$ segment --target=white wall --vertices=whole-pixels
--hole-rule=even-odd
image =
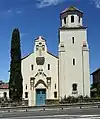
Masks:
[[[78,85],[78,95],[83,95],[83,76],[82,61],[82,45],[84,40],[87,41],[87,30],[85,29],[77,29],[69,30],[65,29],[67,30],[60,30],[60,42],[63,42],[64,44],[65,50],[65,54],[62,53],[64,57],[63,56],[63,60],[65,63],[65,64],[63,68],[65,69],[65,74],[61,74],[60,72],[61,72],[60,70],[59,75],[63,75],[64,78],[65,76],[65,81],[63,77],[63,79],[59,79],[59,86],[61,91],[63,87],[64,91],[65,90],[62,95],[61,93],[60,96],[60,97],[64,97],[65,95],[67,96],[72,95],[72,84],[75,83]],[[86,84],[84,84],[86,89],[85,90],[89,97],[89,92],[90,88],[89,86],[90,82],[89,75],[89,71],[88,73],[84,72],[87,74],[85,74],[87,78],[86,77],[87,82],[84,82]],[[89,70],[89,64],[88,60],[89,54],[87,54],[87,57],[85,59],[86,64],[88,64],[87,67]],[[76,61],[76,65],[74,66],[73,67],[72,60],[75,59]],[[75,39],[75,43],[73,45],[72,41],[72,37],[76,38]],[[60,86],[61,82],[64,82],[64,85],[62,86]],[[63,65],[63,61],[62,63],[61,61],[60,65]]]
[[[58,58],[57,58],[53,56],[45,50],[46,51],[42,52],[42,57],[46,58],[45,59],[45,61],[44,65],[37,65],[36,62],[36,57],[40,57],[37,55],[39,55],[38,51],[37,51],[34,49],[35,52],[31,54],[26,58],[22,60],[22,68],[23,84],[23,97],[25,100],[25,92],[28,92],[29,96],[28,98],[29,102],[29,106],[37,105],[36,104],[36,89],[44,89],[45,87],[46,91],[46,99],[55,99],[54,97],[54,92],[57,91],[57,97],[56,99],[58,99]],[[38,86],[33,88],[35,89],[33,90],[31,90],[30,85],[30,77],[34,77],[35,79],[34,87],[40,79],[42,79],[48,87],[47,81],[47,77],[51,77],[51,86],[48,88],[46,87],[42,84],[36,85]],[[36,77],[37,72],[38,73],[40,72],[37,70],[41,69],[43,70],[42,74],[43,73],[46,75],[41,74],[43,75],[38,74]],[[31,68],[31,65],[34,65],[34,69],[32,72]],[[48,70],[48,64],[50,64],[50,70]],[[26,85],[27,83],[27,88],[28,88],[26,91]],[[55,87],[55,83],[56,85],[56,90]]]
[[[62,26],[71,27],[77,27],[82,26],[82,18],[80,16],[80,22],[77,20],[79,20],[79,16],[76,14],[77,15],[73,14],[71,15],[66,16],[66,24],[64,23],[64,19],[62,19],[61,23],[62,21]],[[71,16],[74,16],[74,23],[71,23]]]
[[[9,98],[9,89],[0,89],[0,97],[4,97],[4,92],[8,93],[7,94],[7,98]]]
[[[90,72],[89,59],[89,50],[87,48],[83,48],[83,62],[84,68],[83,66],[84,73],[83,71],[84,78],[83,76],[84,80],[84,85],[85,83],[84,88],[84,95],[87,96],[85,95],[90,96],[90,87],[89,89],[90,85],[90,80],[87,79],[90,79]]]

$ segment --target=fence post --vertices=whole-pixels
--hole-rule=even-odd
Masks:
[[[98,105],[98,108],[100,108],[100,105]]]
[[[82,109],[82,106],[80,106],[80,109]]]
[[[45,111],[45,108],[43,108],[43,111]]]

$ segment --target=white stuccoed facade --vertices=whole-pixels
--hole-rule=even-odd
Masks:
[[[61,27],[59,30],[59,99],[64,98],[64,96],[68,97],[69,96],[77,96],[81,95],[86,96],[90,96],[90,79],[89,62],[89,50],[87,40],[87,27],[84,27],[82,23],[82,21],[83,13],[75,8],[71,7],[70,8],[61,13]],[[74,18],[71,18],[72,17]]]
[[[37,105],[41,105],[45,104],[45,100],[55,100],[70,96],[77,96],[81,95],[86,96],[90,96],[90,81],[89,60],[89,49],[87,39],[87,27],[83,27],[83,13],[77,9],[73,7],[69,7],[69,8],[64,10],[60,15],[61,21],[61,26],[59,30],[59,47],[58,54],[59,52],[59,57],[57,57],[48,52],[45,39],[43,37],[39,36],[35,41],[34,49],[33,53],[30,54],[22,59],[22,66],[23,86],[23,98],[28,101],[28,105],[31,106]]]
[[[30,56],[25,57],[22,61],[22,68],[23,84],[23,97],[24,99],[29,101],[29,106],[32,106],[37,105],[36,102],[36,100],[39,100],[39,98],[45,98],[41,95],[38,97],[36,97],[37,90],[42,90],[44,89],[45,91],[46,101],[47,99],[52,100],[57,100],[58,98],[58,58],[55,56],[51,54],[47,51],[46,41],[41,36],[35,40],[34,52],[29,55]],[[26,91],[28,94],[27,99],[25,96]],[[56,93],[56,97],[55,98],[54,93]],[[33,70],[32,68],[33,66]]]

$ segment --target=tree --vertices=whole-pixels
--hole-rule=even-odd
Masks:
[[[23,88],[22,83],[23,79],[22,81],[21,66],[21,57],[20,42],[20,34],[18,29],[14,29],[12,33],[11,48],[11,60],[10,69],[10,73],[9,88],[9,96],[12,100],[16,101],[15,100],[17,101],[22,99]]]

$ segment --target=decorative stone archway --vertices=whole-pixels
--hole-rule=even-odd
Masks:
[[[39,84],[43,84],[47,89],[48,87],[44,81],[40,79],[41,80],[37,81],[36,85],[35,83],[35,89]]]

